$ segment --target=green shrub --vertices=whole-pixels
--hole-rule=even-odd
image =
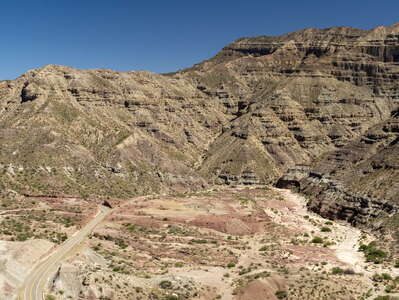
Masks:
[[[331,229],[328,227],[322,227],[321,230],[321,232],[331,232]]]
[[[126,227],[127,230],[132,232],[136,230],[138,228],[133,224],[128,224]]]
[[[22,234],[18,234],[16,237],[17,241],[25,241],[30,238],[30,235],[27,233],[20,233]]]
[[[387,273],[377,274],[377,273],[372,276],[372,280],[377,282],[386,281],[391,281],[392,279],[391,275]]]
[[[312,243],[316,243],[319,244],[323,243],[323,239],[322,238],[317,236],[318,237],[314,237],[311,241]]]
[[[367,261],[368,262],[374,262],[375,264],[382,263],[385,258],[387,257],[387,253],[382,250],[377,248],[375,242],[372,242],[367,245],[363,244],[360,246],[359,251],[363,251]]]
[[[231,262],[227,264],[227,267],[229,268],[233,268],[237,265],[233,262]]]
[[[386,285],[385,291],[386,293],[390,293],[394,291],[396,288],[396,286],[394,285],[388,285],[387,287]]]
[[[275,294],[278,299],[286,299],[287,297],[287,292],[283,290],[278,290],[280,291],[276,291]]]
[[[339,267],[335,267],[333,268],[332,268],[331,272],[333,273],[331,274],[338,275],[343,274],[344,272],[344,270]]]
[[[206,244],[208,241],[204,239],[193,239],[189,242],[193,243],[200,244]]]

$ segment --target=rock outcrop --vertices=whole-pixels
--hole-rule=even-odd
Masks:
[[[313,210],[327,217],[344,219],[356,225],[363,225],[367,228],[372,222],[375,228],[379,228],[384,218],[393,216],[398,212],[399,206],[399,144],[399,122],[398,115],[394,114],[391,118],[373,127],[360,137],[342,148],[327,154],[311,166],[308,171],[296,177],[296,182],[301,191],[310,195],[312,199],[309,206]],[[288,180],[293,174],[284,176]]]

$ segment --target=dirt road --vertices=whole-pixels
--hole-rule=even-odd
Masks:
[[[102,206],[97,214],[87,225],[77,232],[57,248],[47,257],[38,263],[37,265],[28,276],[25,281],[24,287],[23,287],[19,296],[19,300],[43,300],[45,289],[49,279],[58,269],[62,260],[66,257],[78,246],[79,246],[95,227],[98,224],[110,213],[110,209],[103,207]]]

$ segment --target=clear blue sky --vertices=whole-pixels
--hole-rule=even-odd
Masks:
[[[314,0],[271,1],[231,0],[161,0],[157,1],[99,0],[20,0],[18,1],[2,1],[0,8],[1,50],[0,79],[13,79],[27,70],[49,64],[59,64],[82,68],[110,68],[123,71],[144,69],[156,72],[168,72],[193,65],[216,54],[222,47],[236,39],[243,36],[276,35],[308,27],[327,27],[345,25],[367,29],[380,25],[388,25],[399,22],[399,0],[334,0],[330,1]]]

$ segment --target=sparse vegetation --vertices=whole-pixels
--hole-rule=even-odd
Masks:
[[[321,232],[331,232],[331,229],[328,227],[322,227],[321,230]]]
[[[322,244],[323,242],[323,238],[319,237],[315,236],[317,237],[315,237],[310,241],[313,243],[318,244]]]
[[[367,245],[363,244],[360,246],[359,251],[365,252],[364,253],[365,257],[368,262],[372,262],[376,264],[382,263],[387,256],[387,253],[382,250],[377,248],[376,242],[372,242]]]

